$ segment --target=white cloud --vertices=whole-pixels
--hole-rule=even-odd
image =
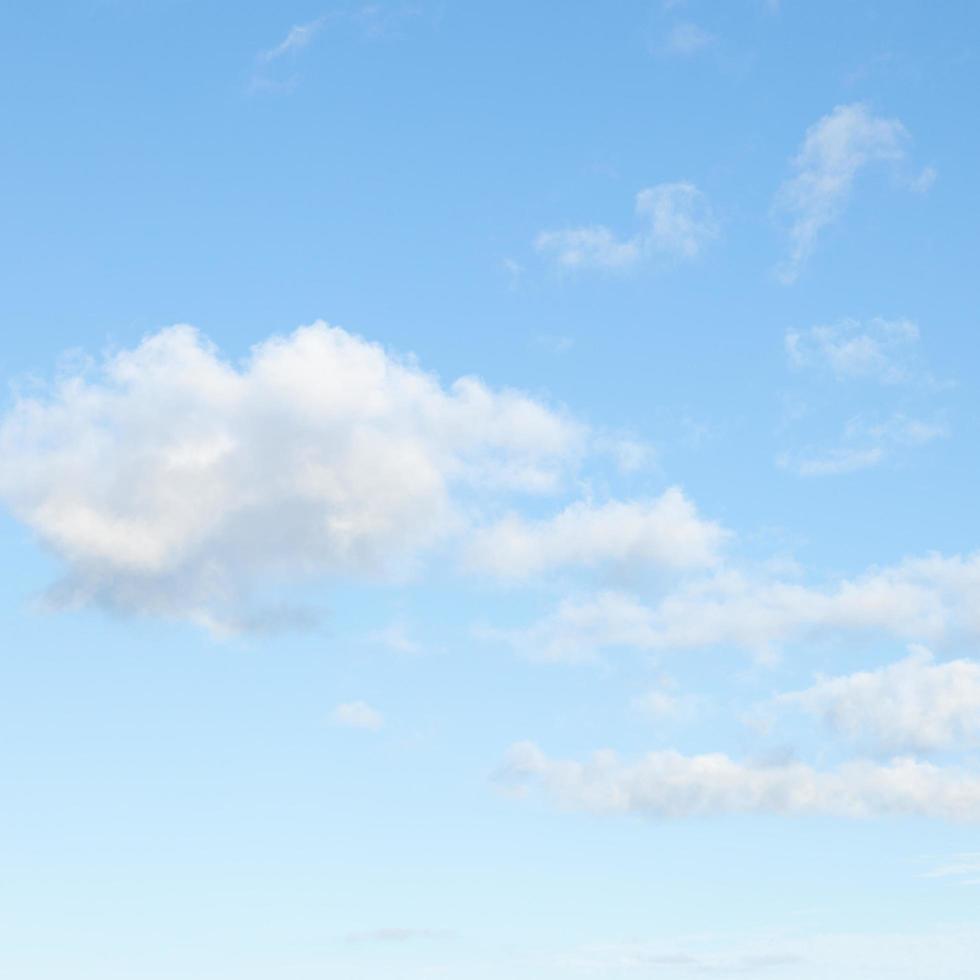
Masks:
[[[553,254],[559,265],[569,269],[588,268],[611,269],[623,269],[631,267],[637,263],[641,255],[638,239],[621,240],[610,230],[603,226],[591,226],[557,231],[543,231],[536,237],[535,246],[540,252]]]
[[[717,38],[693,22],[681,22],[674,25],[667,37],[667,50],[673,54],[684,55],[692,55],[716,44]]]
[[[823,814],[852,818],[892,815],[912,815],[968,822],[980,821],[980,776],[957,768],[945,768],[907,758],[896,758],[886,765],[854,760],[826,772],[798,762],[768,765],[739,762],[722,753],[688,756],[672,750],[652,752],[633,763],[622,762],[613,751],[595,752],[587,762],[549,759],[535,744],[526,742],[511,747],[499,776],[504,783],[518,788],[536,785],[563,807],[601,813],[628,813],[669,818],[730,813]]]
[[[773,702],[778,706],[794,706],[821,719],[829,728],[841,735],[887,752],[929,751],[976,743],[980,730],[980,665],[967,659],[936,663],[928,649],[916,646],[907,658],[879,669],[819,680],[807,690],[780,695]]]
[[[967,884],[980,884],[980,852],[957,854],[951,859],[927,872],[922,876],[928,878],[955,878]]]
[[[783,468],[793,470],[800,476],[811,477],[840,475],[876,466],[888,459],[897,449],[922,446],[948,435],[948,430],[944,424],[909,417],[900,412],[882,421],[872,421],[859,417],[849,420],[844,429],[841,445],[829,449],[781,454],[776,463]]]
[[[903,158],[910,135],[899,120],[876,116],[862,102],[839,106],[807,129],[802,147],[793,162],[795,174],[780,187],[775,206],[790,217],[790,256],[780,272],[785,282],[796,280],[803,264],[811,253],[822,230],[839,217],[846,203],[857,175],[874,162],[894,162]]]
[[[668,678],[662,678],[658,686],[651,688],[631,701],[631,706],[634,711],[649,721],[656,723],[688,720],[694,716],[702,705],[702,699],[696,695],[675,693],[673,684]]]
[[[656,566],[672,569],[689,569],[714,565],[729,534],[719,524],[700,518],[694,504],[675,486],[654,500],[629,502],[611,501],[598,506],[587,502],[575,503],[548,520],[530,521],[514,514],[491,526],[475,532],[467,551],[469,566],[506,578],[527,578],[564,566],[590,567],[606,564],[628,567]]]
[[[746,650],[763,660],[773,658],[784,644],[810,637],[847,633],[878,632],[912,642],[934,643],[958,636],[980,635],[980,554],[963,557],[934,555],[911,559],[821,588],[778,577],[753,576],[731,568],[683,582],[659,600],[649,604],[629,595],[608,591],[578,599],[566,599],[557,608],[526,629],[499,634],[532,657],[554,661],[580,661],[592,658],[604,649],[629,648],[659,652],[714,647],[733,647]]]
[[[319,323],[258,344],[240,367],[228,363],[190,326],[171,327],[145,339],[137,348],[110,355],[94,378],[69,374],[41,396],[19,398],[0,424],[0,497],[64,564],[68,573],[49,598],[60,606],[92,602],[114,609],[187,618],[218,628],[246,628],[256,620],[247,600],[251,586],[304,575],[381,575],[402,573],[415,558],[459,527],[464,496],[554,491],[587,447],[585,428],[515,390],[492,390],[475,378],[461,378],[446,389],[417,366],[338,328]]]
[[[827,367],[837,379],[854,378],[869,378],[889,385],[909,380],[912,376],[911,361],[919,336],[918,326],[909,320],[891,321],[876,317],[866,324],[847,318],[833,325],[813,327],[807,330],[788,330],[785,336],[785,347],[791,363],[797,367]]]
[[[684,259],[692,259],[698,256],[705,246],[718,235],[718,225],[705,195],[692,183],[684,181],[657,185],[638,192],[634,210],[645,226],[631,237],[624,239],[605,226],[598,225],[554,231],[542,231],[535,240],[537,250],[552,256],[559,266],[571,270],[589,268],[624,271],[633,268],[659,254]]]
[[[379,731],[384,726],[384,719],[381,713],[363,701],[357,701],[341,704],[335,707],[331,714],[331,718],[334,724],[343,727],[372,731]]]
[[[322,16],[305,24],[293,26],[282,41],[270,49],[261,53],[258,60],[267,63],[302,49],[309,45],[325,24],[327,18]]]

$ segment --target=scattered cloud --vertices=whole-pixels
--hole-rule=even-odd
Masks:
[[[922,877],[929,878],[954,878],[965,884],[980,884],[980,853],[973,852],[960,854],[925,873]]]
[[[837,379],[871,379],[886,384],[896,384],[913,378],[913,361],[920,334],[916,324],[908,320],[887,320],[877,317],[865,323],[848,318],[827,326],[816,326],[806,330],[788,330],[785,336],[785,349],[793,367],[828,369]]]
[[[676,55],[689,56],[697,53],[716,44],[718,38],[693,22],[686,21],[674,24],[667,37],[666,48],[668,52]]]
[[[905,659],[876,670],[862,671],[839,677],[822,678],[806,690],[784,694],[773,700],[776,707],[795,707],[818,718],[835,733],[883,752],[927,752],[976,743],[980,734],[980,664],[969,660],[956,660],[937,664],[929,650],[916,644]]]
[[[910,559],[822,588],[777,576],[755,575],[729,568],[685,581],[652,604],[625,593],[606,591],[580,598],[568,598],[526,629],[495,633],[532,657],[549,661],[581,661],[594,658],[603,650],[626,648],[659,652],[728,646],[747,651],[762,661],[773,659],[786,644],[807,638],[876,631],[910,642],[935,643],[955,637],[980,635],[980,554],[963,557],[934,555]]]
[[[708,243],[718,235],[718,225],[705,195],[692,183],[684,181],[657,185],[638,192],[635,202],[635,212],[644,227],[630,238],[621,238],[606,226],[596,225],[540,233],[534,241],[538,252],[551,256],[560,268],[569,269],[629,270],[660,255],[689,260],[697,257]]]
[[[624,762],[612,751],[595,752],[586,762],[551,759],[531,742],[513,745],[498,775],[502,784],[519,790],[537,787],[562,807],[598,813],[632,813],[650,817],[675,818],[735,813],[767,813],[785,815],[823,814],[849,818],[912,815],[966,822],[980,821],[980,776],[953,767],[942,767],[908,758],[897,758],[884,765],[862,760],[843,763],[835,769],[819,770],[800,762],[765,764],[739,762],[722,753],[688,756],[672,750],[652,752],[633,763]]]
[[[776,197],[775,208],[789,218],[790,255],[778,272],[785,283],[794,281],[814,248],[820,233],[840,216],[851,193],[854,182],[861,172],[875,163],[894,163],[904,158],[909,140],[908,131],[899,120],[876,116],[863,102],[839,106],[808,128],[801,148],[793,162],[794,175],[781,186]]]
[[[262,63],[268,63],[297,52],[308,46],[320,32],[327,20],[327,16],[322,16],[314,20],[301,25],[293,26],[282,40],[273,47],[259,54],[258,61]]]
[[[638,715],[653,723],[663,723],[690,720],[702,706],[703,699],[696,695],[676,693],[672,682],[667,678],[661,678],[660,683],[632,700],[631,707]]]
[[[372,731],[379,731],[384,726],[384,718],[381,713],[363,701],[356,701],[342,704],[335,707],[331,714],[331,720],[336,726]]]
[[[401,621],[396,621],[383,628],[369,633],[366,638],[369,642],[374,643],[400,654],[416,655],[422,652],[423,648],[421,643],[414,639],[407,624]]]
[[[922,446],[948,435],[947,427],[941,422],[910,418],[900,412],[883,421],[872,421],[859,417],[849,420],[845,426],[840,445],[827,449],[784,453],[776,460],[780,467],[791,470],[804,477],[817,477],[841,475],[877,466],[890,457],[896,449]]]
[[[673,486],[656,499],[630,502],[611,501],[599,506],[588,502],[576,502],[549,520],[530,521],[514,513],[493,525],[473,532],[466,555],[469,566],[505,578],[529,578],[565,566],[592,567],[605,564],[626,567],[657,566],[672,569],[700,568],[718,563],[722,546],[731,535],[715,522],[703,519],[681,489]]]
[[[447,388],[409,360],[335,327],[319,323],[257,344],[240,366],[229,363],[193,328],[180,325],[152,335],[134,349],[111,354],[94,374],[70,373],[39,395],[21,396],[0,422],[0,497],[61,561],[67,572],[46,598],[56,608],[91,603],[116,611],[185,618],[219,630],[245,629],[257,612],[252,587],[316,575],[404,576],[418,557],[463,526],[466,497],[555,492],[588,448],[587,429],[518,391],[491,389],[474,377],[461,378]]]

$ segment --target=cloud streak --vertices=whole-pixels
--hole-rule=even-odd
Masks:
[[[866,818],[882,816],[918,816],[970,823],[980,821],[980,776],[960,769],[940,767],[908,758],[897,758],[884,765],[861,760],[845,763],[834,769],[819,770],[798,761],[771,765],[741,762],[721,753],[688,756],[672,750],[652,752],[632,763],[624,762],[612,751],[595,752],[586,762],[551,759],[530,741],[512,746],[498,775],[503,784],[516,788],[537,788],[561,807],[601,814],[633,814],[657,818],[679,818],[730,814],[827,815],[845,818]]]

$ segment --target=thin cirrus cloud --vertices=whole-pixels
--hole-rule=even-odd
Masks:
[[[363,701],[356,701],[337,705],[331,713],[331,721],[336,726],[368,731],[379,731],[384,725],[384,716],[379,711]]]
[[[683,56],[690,56],[698,53],[717,44],[717,37],[693,22],[683,21],[674,25],[668,33],[666,41],[666,51],[671,54]]]
[[[909,559],[822,587],[776,576],[754,575],[734,567],[724,567],[710,574],[686,579],[653,602],[620,592],[608,591],[563,600],[557,607],[525,628],[495,634],[536,660],[574,662],[593,659],[605,650],[624,649],[659,652],[713,648],[732,648],[744,651],[764,662],[777,657],[786,645],[809,638],[877,632],[909,642],[938,643],[954,638],[980,636],[980,554],[967,556],[932,555]]]
[[[742,762],[722,753],[687,755],[672,750],[654,751],[633,762],[624,762],[612,751],[598,751],[585,761],[552,759],[532,742],[512,745],[497,775],[501,784],[520,792],[537,787],[562,808],[605,814],[634,814],[658,818],[677,818],[742,813],[767,813],[781,815],[829,815],[848,818],[865,818],[888,815],[929,817],[972,823],[980,821],[980,776],[958,768],[938,766],[910,758],[896,758],[885,764],[856,759],[824,771],[800,762],[769,764]]]
[[[914,378],[914,358],[920,335],[919,327],[908,319],[892,320],[876,317],[865,323],[849,317],[830,325],[819,325],[805,330],[793,329],[787,331],[784,339],[787,356],[793,367],[828,370],[836,379],[870,379],[885,384],[897,384]]]
[[[822,449],[810,448],[798,451],[782,453],[776,461],[781,468],[790,470],[803,477],[825,477],[851,473],[877,466],[892,456],[899,450],[923,446],[948,436],[947,426],[941,421],[910,417],[899,411],[884,420],[871,420],[858,416],[849,420],[845,425],[838,445]]]
[[[921,447],[949,435],[946,423],[923,398],[945,387],[923,368],[918,359],[919,327],[911,320],[876,317],[864,322],[847,317],[833,324],[788,330],[783,339],[788,362],[796,372],[808,374],[814,379],[830,378],[835,382],[832,411],[839,413],[841,397],[849,397],[852,413],[831,445],[810,445],[782,452],[776,459],[777,465],[804,477],[837,476],[875,467],[911,448]],[[869,383],[878,386],[874,413],[867,412],[868,403],[854,402],[862,393],[867,394]],[[905,407],[913,395],[919,400],[918,415],[910,415]],[[880,397],[885,390],[892,409]],[[825,388],[822,402],[829,407]],[[855,410],[855,404],[865,407],[865,411]],[[820,389],[810,387],[811,396]],[[846,390],[837,386],[848,383]]]
[[[809,689],[778,695],[773,702],[775,708],[795,708],[818,718],[834,733],[884,752],[928,752],[976,743],[980,734],[980,663],[963,659],[937,663],[929,650],[916,644],[906,658],[875,670],[861,671],[838,677],[820,678]]]
[[[775,198],[775,209],[788,218],[790,246],[788,257],[778,271],[783,282],[790,283],[796,280],[823,230],[840,217],[850,196],[855,182],[861,172],[875,164],[896,164],[905,157],[910,139],[909,133],[901,121],[876,115],[863,102],[838,106],[807,129],[802,146],[793,161],[793,175],[782,184]]]
[[[49,592],[48,601],[58,607],[94,604],[116,611],[182,618],[219,630],[247,629],[255,611],[249,594],[253,585],[313,575],[384,576],[403,574],[419,556],[460,529],[466,495],[542,494],[556,491],[588,450],[589,433],[574,420],[516,391],[491,389],[474,377],[461,378],[447,388],[414,364],[341,329],[318,323],[256,345],[241,364],[228,363],[193,327],[179,326],[155,333],[133,349],[112,354],[93,375],[65,375],[43,393],[19,397],[0,423],[0,497],[61,561],[66,575]]]
[[[706,196],[691,182],[662,183],[640,191],[635,198],[635,212],[641,227],[634,235],[623,238],[603,224],[540,232],[535,241],[536,249],[553,260],[558,267],[567,270],[596,269],[610,271],[629,271],[660,256],[688,260],[696,258],[710,241],[717,237],[719,228]]]
[[[297,52],[309,46],[323,28],[327,21],[326,15],[306,23],[293,26],[279,43],[267,50],[260,52],[256,59],[260,62],[267,64]]]
[[[531,521],[513,513],[494,525],[475,530],[466,549],[465,560],[470,567],[502,578],[525,579],[564,567],[617,566],[621,568],[653,566],[679,570],[708,567],[718,563],[722,547],[731,534],[714,521],[703,519],[681,489],[673,486],[656,499],[641,501],[610,501],[600,505],[577,501],[550,519]]]

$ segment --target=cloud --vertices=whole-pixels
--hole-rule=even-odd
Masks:
[[[568,966],[574,972],[585,970],[594,975],[608,976],[613,969],[618,977],[625,971],[646,976],[664,977],[668,976],[758,976],[761,972],[778,971],[788,967],[798,968],[806,960],[802,956],[790,953],[726,953],[669,951],[651,944],[632,943],[626,944],[586,947],[569,959]],[[705,937],[699,937],[702,945]],[[690,945],[697,944],[696,938]]]
[[[661,255],[690,260],[696,258],[708,243],[718,235],[718,225],[705,195],[692,183],[684,181],[657,185],[638,192],[635,202],[635,211],[644,227],[630,238],[622,239],[607,227],[599,225],[540,232],[534,243],[538,251],[552,256],[559,267],[572,270],[588,268],[625,271]]]
[[[258,60],[263,63],[268,63],[298,51],[308,46],[320,31],[328,19],[325,15],[310,22],[292,27],[282,41],[273,47],[259,54]]]
[[[752,575],[730,567],[682,582],[660,599],[650,604],[630,595],[609,591],[567,600],[526,629],[496,633],[535,659],[578,662],[591,659],[603,650],[625,648],[653,651],[672,651],[716,647],[732,647],[746,650],[762,660],[773,658],[784,645],[801,639],[850,633],[879,632],[912,642],[935,643],[955,637],[980,635],[980,554],[965,556],[933,555],[910,559],[822,588],[779,577]]]
[[[701,518],[692,502],[675,486],[653,500],[628,502],[612,501],[598,506],[588,502],[576,502],[549,520],[530,521],[514,513],[491,526],[474,532],[465,556],[470,567],[505,578],[527,578],[567,566],[593,567],[606,564],[624,567],[654,566],[671,569],[689,569],[715,565],[719,560],[719,552],[730,535],[719,524]]]
[[[850,818],[885,816],[919,816],[966,822],[980,821],[980,776],[955,768],[944,768],[907,758],[897,758],[884,765],[861,760],[843,763],[838,768],[824,771],[796,761],[771,765],[739,762],[722,753],[688,756],[672,750],[651,752],[634,763],[623,763],[613,751],[596,752],[585,762],[551,759],[531,742],[513,745],[498,776],[503,783],[518,788],[537,787],[562,807],[602,814],[629,813],[652,817],[673,818],[739,813],[767,813],[783,815],[819,814]]]
[[[856,178],[867,167],[878,162],[894,163],[905,156],[909,135],[900,120],[875,116],[864,103],[839,106],[808,128],[801,149],[793,161],[794,175],[781,186],[776,197],[775,208],[789,217],[790,256],[779,272],[786,283],[796,280],[804,263],[811,253],[822,230],[838,218],[846,205]]]
[[[383,927],[377,929],[351,932],[346,935],[346,941],[353,943],[366,943],[397,944],[405,943],[420,939],[430,939],[442,937],[446,934],[436,930],[396,927]]]
[[[977,743],[980,732],[980,664],[965,659],[936,664],[928,649],[914,645],[908,657],[880,669],[821,679],[808,689],[781,695],[773,700],[777,707],[797,707],[818,718],[835,733],[885,752],[925,752]]]
[[[939,422],[911,418],[900,412],[883,421],[872,422],[859,417],[850,420],[845,426],[841,445],[823,450],[809,450],[793,453],[784,453],[776,459],[780,467],[792,470],[803,477],[816,477],[840,475],[876,466],[888,459],[896,449],[922,446],[948,435],[947,427]]]
[[[956,878],[965,884],[980,884],[980,853],[973,853],[960,854],[927,872],[922,876],[928,878]]]
[[[0,423],[0,497],[64,565],[66,576],[49,592],[48,601],[60,607],[91,603],[113,610],[184,618],[218,629],[244,629],[256,614],[251,588],[307,576],[402,576],[418,558],[461,527],[466,499],[555,491],[588,447],[587,429],[518,391],[491,389],[474,377],[461,378],[446,388],[414,363],[338,328],[319,323],[257,344],[241,365],[229,364],[193,327],[177,326],[149,336],[138,347],[109,355],[94,376],[71,372],[41,394],[19,397]]]
[[[696,695],[672,693],[673,684],[669,679],[663,678],[658,686],[650,689],[632,700],[631,707],[638,714],[653,723],[673,722],[691,719],[702,707],[703,699]]]
[[[695,54],[718,43],[716,36],[706,31],[693,22],[679,22],[673,26],[668,35],[666,47],[668,52],[678,55],[687,56]]]
[[[543,231],[536,237],[535,246],[538,251],[553,254],[558,264],[568,269],[591,268],[612,270],[629,268],[636,265],[642,255],[638,239],[619,240],[614,233],[604,226],[590,226],[556,231]]]
[[[384,718],[381,713],[363,701],[356,701],[342,704],[335,707],[331,714],[331,721],[338,726],[373,731],[379,731],[384,726]]]
[[[805,330],[788,330],[785,336],[785,348],[791,364],[798,368],[826,368],[838,379],[868,378],[886,384],[895,384],[912,378],[911,362],[919,337],[919,328],[909,320],[891,321],[876,317],[866,324],[849,318],[828,326],[818,326]]]

